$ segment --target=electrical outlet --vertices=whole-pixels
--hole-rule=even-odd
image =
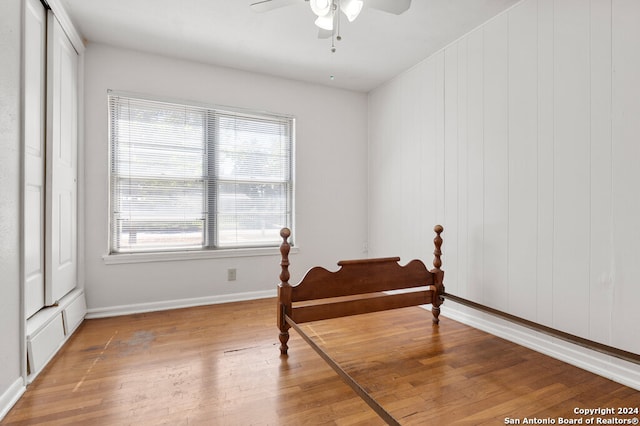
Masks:
[[[235,268],[231,268],[227,270],[227,281],[235,281],[236,279],[236,274],[237,270]]]

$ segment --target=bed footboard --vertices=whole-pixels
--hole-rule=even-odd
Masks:
[[[321,267],[315,267],[309,270],[297,286],[289,285],[289,257],[290,245],[287,241],[291,234],[289,228],[283,228],[280,233],[283,240],[280,249],[282,255],[280,281],[278,288],[277,324],[280,331],[279,337],[281,355],[286,355],[288,350],[289,328],[301,323],[412,306],[432,304],[433,324],[439,324],[440,306],[443,302],[445,289],[443,283],[444,273],[441,269],[442,226],[438,225],[433,228],[435,232],[433,269],[428,270],[422,261],[414,260],[403,266],[399,264],[400,257],[351,260],[337,262],[341,269],[333,273]]]

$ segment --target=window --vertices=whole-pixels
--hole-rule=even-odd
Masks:
[[[276,246],[280,244],[279,229],[292,224],[292,158],[294,118],[260,113],[251,113],[129,97],[111,93],[108,97],[111,157],[110,178],[110,253],[122,253]]]

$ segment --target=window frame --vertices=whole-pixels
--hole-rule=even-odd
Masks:
[[[113,172],[113,146],[111,97],[127,98],[137,101],[157,102],[206,109],[203,126],[206,151],[203,157],[203,167],[209,175],[215,168],[215,153],[217,142],[209,130],[211,126],[206,123],[211,119],[219,120],[218,114],[240,115],[248,118],[253,117],[262,120],[272,118],[277,121],[287,121],[289,133],[288,166],[289,179],[284,181],[288,189],[287,193],[288,201],[287,228],[295,228],[295,161],[296,119],[293,115],[211,104],[181,99],[174,99],[121,91],[107,90],[108,124],[108,240],[107,253],[102,257],[106,264],[130,263],[215,258],[257,256],[279,254],[280,241],[261,245],[257,241],[250,245],[228,246],[219,247],[217,239],[218,229],[215,218],[216,211],[206,213],[203,246],[198,248],[172,248],[135,251],[115,251],[113,245],[115,228],[113,222],[114,213]],[[206,184],[202,201],[209,204],[209,199],[215,191]],[[210,181],[216,187],[219,179],[216,171]],[[212,113],[215,118],[208,118]]]

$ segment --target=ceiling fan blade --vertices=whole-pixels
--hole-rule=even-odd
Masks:
[[[300,2],[300,0],[250,0],[249,5],[253,11],[260,13],[287,6]]]
[[[336,32],[338,27],[339,11],[336,11],[333,15],[333,19],[331,29],[319,28],[318,31],[318,38],[321,39],[327,39],[332,37]]]
[[[399,15],[403,13],[409,9],[411,5],[411,0],[368,0],[368,5],[373,8],[394,14]]]

